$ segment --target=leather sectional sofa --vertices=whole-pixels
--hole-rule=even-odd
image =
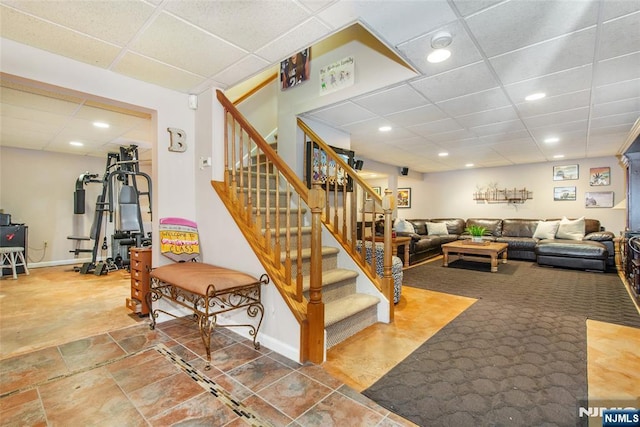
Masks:
[[[508,243],[508,258],[536,261],[539,265],[544,265],[605,271],[607,267],[615,265],[614,256],[613,233],[602,229],[599,220],[591,219],[584,219],[584,236],[578,240],[561,238],[542,238],[533,237],[541,220],[547,223],[561,219],[548,220],[513,218],[503,219],[481,218],[471,218],[466,220],[459,218],[435,218],[433,219],[411,219],[405,220],[412,224],[415,232],[395,230],[398,235],[411,237],[409,253],[409,264],[412,265],[442,253],[441,244],[470,237],[464,230],[471,225],[478,225],[486,228],[483,239],[492,241]],[[429,223],[444,223],[446,227],[446,235],[442,229],[436,234],[430,234],[428,228]],[[398,247],[398,257],[403,258],[404,252],[403,247]]]

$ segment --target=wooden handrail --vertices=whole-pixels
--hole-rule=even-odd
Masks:
[[[298,126],[303,132],[306,140],[312,141],[311,150],[316,146],[326,154],[328,163],[335,162],[334,175],[326,177],[327,189],[327,195],[325,205],[325,215],[323,221],[326,227],[382,293],[389,302],[389,318],[392,322],[394,316],[392,266],[392,214],[394,206],[394,199],[391,191],[387,189],[384,196],[375,193],[368,183],[362,179],[352,167],[345,161],[308,126],[302,120],[297,119]],[[384,254],[383,258],[382,275],[378,274],[377,260],[375,254],[375,224],[378,213],[384,217],[385,229],[383,240],[383,246]],[[356,232],[359,213],[364,223],[371,222],[371,259],[367,259],[366,254],[365,229],[361,231],[362,236],[357,236]],[[342,171],[342,183],[338,182],[338,170]],[[365,221],[369,214],[371,221]],[[330,174],[328,164],[326,173]],[[306,153],[307,159],[312,153]],[[308,177],[312,171],[306,171]],[[359,195],[361,200],[360,205],[358,201]]]
[[[235,119],[273,163],[276,168],[283,173],[286,178],[294,187],[297,193],[301,195],[302,199],[306,202],[308,201],[308,189],[297,176],[293,171],[276,153],[273,149],[227,98],[224,95],[220,90],[216,90],[217,98],[227,111],[231,113]]]

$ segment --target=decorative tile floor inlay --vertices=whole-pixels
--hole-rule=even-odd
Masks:
[[[233,396],[209,378],[202,374],[179,356],[162,344],[156,344],[155,349],[166,357],[194,380],[198,384],[204,389],[220,400],[239,416],[252,426],[272,426],[272,424],[262,419],[253,411],[247,407],[238,399]]]

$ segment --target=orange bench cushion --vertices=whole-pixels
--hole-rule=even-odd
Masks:
[[[257,279],[249,275],[238,271],[209,264],[193,262],[185,262],[166,265],[153,269],[150,276],[168,284],[170,284],[195,294],[206,295],[207,289],[209,285],[213,285],[217,293],[238,287],[255,284],[259,282]]]

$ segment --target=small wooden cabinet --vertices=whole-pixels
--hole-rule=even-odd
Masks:
[[[151,257],[152,253],[150,247],[141,248],[131,247],[130,252],[131,290],[131,298],[127,298],[126,305],[129,309],[141,316],[145,316],[149,314],[149,309],[145,297],[149,289],[150,283]]]

